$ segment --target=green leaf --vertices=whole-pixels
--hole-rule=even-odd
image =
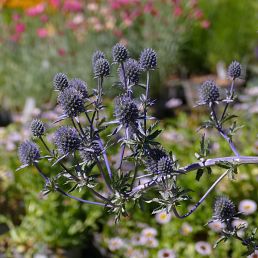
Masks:
[[[221,120],[221,125],[227,121],[231,120],[238,117],[237,115],[226,115],[222,121]]]
[[[198,169],[196,174],[196,178],[195,178],[198,182],[203,175],[204,171],[203,169]]]
[[[157,130],[155,131],[151,134],[147,136],[147,140],[152,140],[156,138],[162,131],[163,130]]]

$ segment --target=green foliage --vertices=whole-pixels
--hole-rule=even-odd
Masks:
[[[180,45],[180,54],[182,62],[182,66],[186,68],[188,72],[202,72],[211,70],[215,71],[217,62],[223,61],[227,64],[235,59],[248,61],[252,58],[255,45],[257,41],[257,14],[258,6],[256,1],[246,1],[224,0],[206,1],[200,1],[200,5],[206,15],[211,22],[210,29],[204,30],[194,24],[191,27],[187,32],[186,37],[186,41]]]

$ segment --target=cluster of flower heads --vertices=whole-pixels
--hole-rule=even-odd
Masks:
[[[54,90],[59,91],[58,100],[59,105],[61,106],[63,110],[65,115],[69,117],[74,117],[85,111],[85,106],[84,108],[85,103],[89,96],[86,82],[83,81],[77,78],[72,79],[69,81],[66,75],[62,73],[57,73],[54,77],[53,82]]]
[[[37,144],[30,140],[25,140],[19,147],[18,152],[19,158],[22,164],[25,165],[30,165],[36,162],[40,159],[40,150]],[[30,128],[32,136],[37,137],[41,137],[45,134],[46,130],[46,126],[45,125],[42,121],[38,119],[34,119],[31,123]]]
[[[215,103],[215,102],[220,100],[220,92],[218,87],[215,81],[213,80],[207,80],[201,85],[199,93],[200,93],[200,98],[201,104],[210,104]],[[242,67],[240,63],[236,61],[234,61],[229,65],[227,73],[230,79],[234,80],[240,78],[241,78],[243,71]]]
[[[129,51],[124,45],[117,43],[112,49],[113,64],[118,64],[118,76],[121,84],[126,91],[121,95],[115,99],[115,110],[114,115],[121,125],[131,130],[137,128],[142,118],[142,112],[136,100],[132,96],[132,91],[128,87],[139,83],[141,73],[147,71],[155,69],[157,65],[157,56],[155,51],[150,48],[144,49],[141,53],[138,61],[130,57]],[[63,115],[60,120],[68,117],[72,119],[78,117],[82,113],[87,111],[85,106],[87,101],[91,101],[86,82],[78,78],[69,79],[67,75],[63,73],[57,73],[53,79],[53,89],[58,92],[57,102],[63,111]],[[102,150],[97,139],[91,139],[85,130],[84,135],[88,139],[82,143],[81,135],[78,133],[77,129],[71,126],[61,126],[56,131],[54,135],[54,143],[60,155],[67,155],[79,150],[81,158],[85,161],[92,161],[96,156],[100,156]],[[98,50],[92,55],[92,65],[95,78],[103,78],[110,75],[110,65],[104,53]],[[19,151],[19,155],[20,159],[23,164],[30,164],[39,159],[39,148],[33,141],[27,141],[20,146]],[[40,119],[34,119],[31,124],[31,132],[32,136],[42,139],[46,132],[46,126]],[[159,169],[169,169],[170,162],[164,160],[163,164],[160,160]]]

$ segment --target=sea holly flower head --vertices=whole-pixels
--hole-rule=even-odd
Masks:
[[[40,153],[39,148],[34,142],[27,140],[25,142],[21,143],[18,150],[19,158],[22,164],[25,165],[30,165],[32,164],[40,158]]]
[[[46,129],[44,124],[41,120],[37,119],[33,119],[35,120],[32,120],[31,125],[31,129],[32,135],[36,137],[40,137],[45,134]]]

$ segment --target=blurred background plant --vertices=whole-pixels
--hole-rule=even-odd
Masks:
[[[151,47],[158,52],[158,70],[153,81],[152,94],[161,104],[156,106],[155,113],[161,113],[168,98],[174,97],[175,90],[171,88],[170,81],[189,79],[191,87],[201,82],[192,79],[195,75],[220,74],[222,68],[235,58],[245,65],[247,71],[245,89],[240,86],[239,103],[235,106],[245,127],[239,134],[239,142],[244,143],[245,155],[258,155],[258,140],[253,141],[257,135],[258,90],[257,47],[257,26],[258,2],[252,1],[215,0],[211,1],[199,0],[129,0],[88,1],[78,0],[0,0],[0,108],[1,126],[13,121],[9,126],[0,128],[0,190],[1,194],[0,203],[0,253],[5,253],[7,257],[35,257],[43,254],[47,257],[78,257],[86,253],[92,252],[92,257],[121,257],[122,253],[126,257],[165,257],[165,251],[172,257],[174,251],[178,257],[198,257],[205,255],[212,257],[222,257],[226,254],[239,258],[243,250],[237,243],[223,245],[214,250],[210,247],[217,239],[221,225],[214,225],[212,229],[202,227],[207,221],[207,215],[212,213],[211,206],[215,193],[200,210],[186,221],[181,221],[171,218],[167,224],[161,224],[155,216],[147,215],[147,211],[134,213],[132,218],[123,220],[119,227],[115,227],[102,210],[65,199],[57,195],[51,195],[46,202],[37,192],[44,183],[33,173],[14,172],[18,165],[16,154],[16,149],[19,143],[28,137],[28,121],[31,116],[55,120],[60,111],[47,111],[56,104],[51,92],[53,74],[62,71],[72,77],[79,77],[87,81],[89,88],[93,85],[91,66],[91,53],[100,48],[111,58],[110,46],[119,41],[127,45],[133,56],[138,56],[143,47]],[[192,162],[191,150],[198,150],[199,139],[195,131],[203,114],[198,111],[193,111],[187,104],[184,96],[178,103],[178,99],[169,103],[169,117],[160,124],[165,130],[160,142],[180,156],[184,156],[185,162]],[[242,200],[249,199],[258,203],[256,192],[258,176],[258,169],[250,166],[241,168],[238,182],[226,182],[217,189],[217,193],[228,194],[237,205]],[[228,155],[226,145],[216,136],[212,145],[216,154]],[[196,189],[200,197],[210,183],[210,178],[206,177]],[[245,217],[251,227],[258,224],[258,217],[254,212]],[[151,226],[152,241],[137,242]],[[195,175],[188,176],[187,185],[194,184]],[[107,91],[111,97],[116,93],[114,87],[108,87]],[[191,90],[189,86],[183,95],[188,95]],[[113,105],[107,101],[107,106]],[[43,105],[43,110],[37,109]],[[111,77],[109,85],[113,82]]]

